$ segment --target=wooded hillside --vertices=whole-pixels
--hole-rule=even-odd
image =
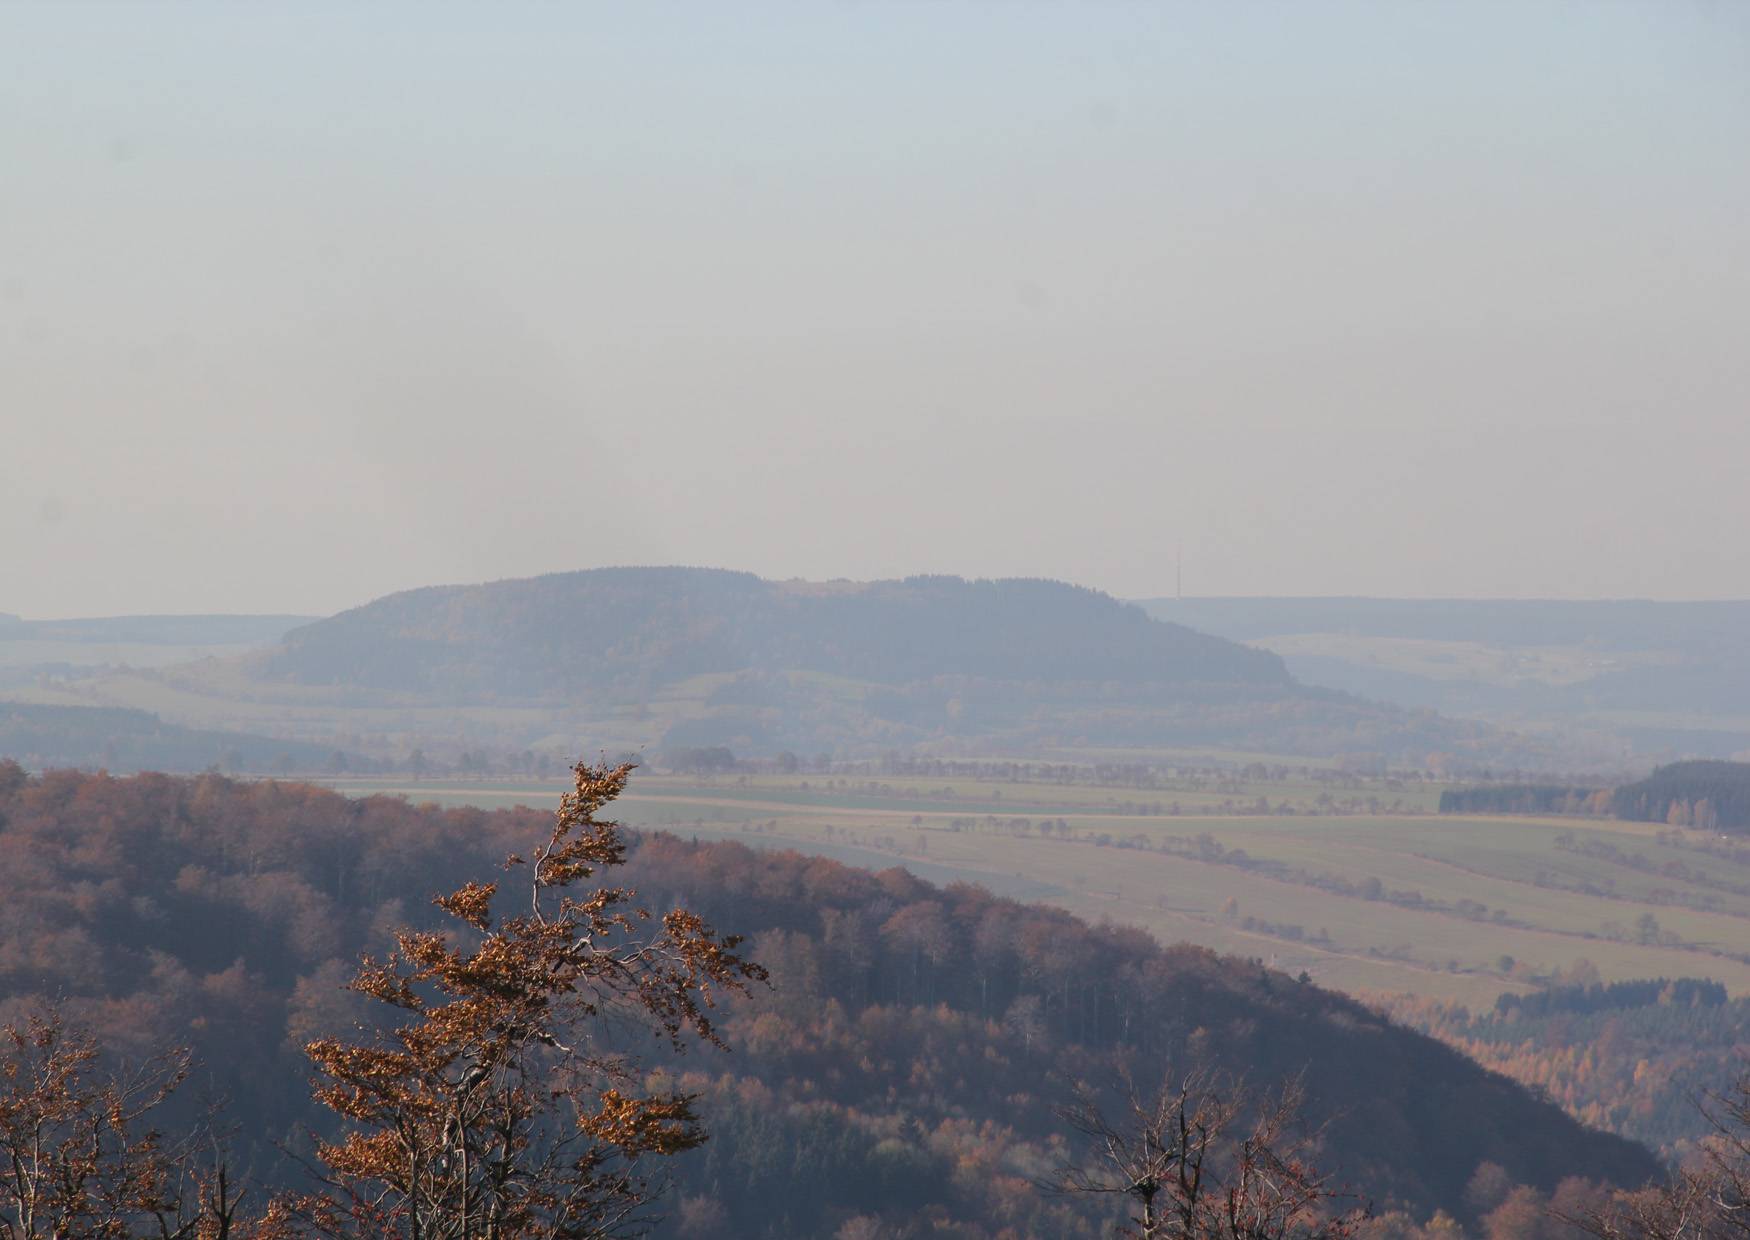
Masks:
[[[434,587],[398,593],[293,631],[262,664],[264,675],[313,684],[340,683],[399,691],[507,698],[563,697],[617,685],[651,688],[706,674],[790,670],[890,685],[949,675],[1049,683],[1112,681],[1288,687],[1292,683],[1277,656],[1149,618],[1141,609],[1092,590],[1041,580],[967,581],[953,576],[864,583],[785,583],[727,570],[664,567],[601,569],[471,586]]]
[[[773,970],[774,989],[732,1004],[720,1026],[733,1052],[653,1061],[694,1091],[716,1139],[680,1167],[675,1199],[722,1236],[829,1234],[849,1214],[933,1215],[971,1235],[1086,1235],[1086,1219],[1031,1188],[1052,1159],[1055,1105],[1080,1080],[1201,1061],[1263,1082],[1306,1071],[1314,1122],[1329,1121],[1323,1165],[1378,1201],[1464,1211],[1464,1188],[1483,1161],[1546,1190],[1570,1174],[1638,1183],[1657,1169],[1643,1148],[1581,1128],[1555,1108],[1427,1038],[1393,1026],[1355,1002],[1252,963],[997,898],[974,886],[935,887],[897,869],[875,874],[819,859],[657,835],[638,839],[626,877],[657,908],[680,902],[727,929],[751,933],[750,954]],[[425,809],[384,797],[355,802],[311,786],[145,775],[127,779],[59,772],[36,778],[0,763],[0,1015],[13,1020],[43,996],[62,995],[71,1014],[133,1054],[193,1034],[206,1086],[230,1098],[260,1175],[287,1176],[270,1143],[311,1123],[302,1043],[358,1019],[357,998],[340,989],[360,951],[383,951],[391,926],[434,921],[431,896],[493,873],[504,854],[544,828],[544,813]]]

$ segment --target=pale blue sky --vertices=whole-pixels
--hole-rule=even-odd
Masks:
[[[401,587],[627,562],[715,563],[778,576],[888,576],[920,571],[1061,577],[1132,596],[1169,592],[1182,539],[1188,592],[1750,597],[1750,4],[1649,3],[528,5],[0,5],[0,610],[35,616],[133,611],[334,610]]]

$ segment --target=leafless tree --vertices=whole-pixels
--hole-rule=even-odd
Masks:
[[[1620,1193],[1602,1210],[1569,1220],[1604,1240],[1750,1240],[1750,1075],[1747,1071],[1725,1093],[1712,1096],[1700,1103],[1712,1130],[1692,1164],[1677,1171],[1666,1184]]]
[[[1126,1199],[1133,1211],[1126,1234],[1148,1240],[1348,1240],[1365,1215],[1309,1163],[1314,1137],[1298,1125],[1304,1091],[1298,1079],[1272,1094],[1258,1094],[1202,1070],[1146,1095],[1125,1078],[1118,1106],[1109,1108],[1086,1087],[1058,1114],[1084,1141],[1082,1161],[1067,1161],[1044,1187],[1057,1193],[1113,1196]]]

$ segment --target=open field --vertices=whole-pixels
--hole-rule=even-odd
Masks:
[[[1408,993],[1481,1004],[1585,959],[1604,980],[1659,976],[1717,977],[1736,995],[1750,995],[1750,865],[1700,851],[1710,837],[1615,821],[1449,816],[1424,812],[1439,788],[1419,787],[1390,793],[1411,809],[1373,814],[1261,815],[1217,811],[1224,802],[1303,800],[1313,792],[1285,782],[1169,791],[963,779],[931,780],[758,776],[705,779],[641,773],[622,802],[622,818],[630,826],[821,853],[863,866],[906,865],[933,881],[973,880],[1018,897],[1047,901],[1086,917],[1142,925],[1160,937],[1257,957],[1346,991]],[[557,782],[333,780],[348,795],[388,794],[443,804],[550,806],[558,802]],[[1151,812],[1158,801],[1177,802],[1180,813]]]

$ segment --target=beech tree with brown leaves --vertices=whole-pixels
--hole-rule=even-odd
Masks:
[[[627,860],[618,825],[597,815],[622,792],[632,767],[579,764],[547,839],[528,860],[512,855],[505,868],[529,874],[527,904],[500,917],[497,884],[469,884],[435,901],[457,923],[451,934],[404,930],[387,960],[366,960],[351,987],[397,1011],[403,1021],[393,1032],[357,1043],[323,1037],[305,1048],[320,1073],[315,1097],[344,1120],[344,1136],[316,1143],[316,1163],[325,1188],[282,1204],[280,1220],[289,1231],[350,1240],[577,1240],[635,1232],[651,1192],[643,1161],[682,1153],[706,1139],[691,1095],[642,1088],[633,1059],[614,1046],[611,1034],[624,1023],[653,1033],[679,1049],[692,1042],[722,1045],[709,1015],[718,994],[765,980],[766,970],[737,954],[738,936],[721,937],[693,913],[678,908],[658,917],[635,905],[632,890],[586,883]]]
[[[1089,1146],[1085,1161],[1065,1163],[1045,1188],[1056,1193],[1108,1195],[1126,1199],[1134,1211],[1124,1234],[1154,1240],[1350,1240],[1367,1214],[1364,1209],[1343,1204],[1343,1196],[1309,1162],[1312,1140],[1296,1128],[1304,1091],[1296,1080],[1273,1094],[1257,1095],[1206,1072],[1199,1072],[1146,1096],[1126,1078],[1121,1109],[1109,1113],[1092,1091],[1085,1088],[1058,1114]]]
[[[51,1011],[0,1029],[0,1235],[9,1240],[231,1240],[235,1235],[240,1195],[221,1163],[205,1170],[197,1153],[203,1132],[172,1142],[152,1125],[158,1111],[188,1075],[188,1052],[178,1049],[151,1058],[131,1072],[111,1073],[102,1068],[99,1046],[89,1035],[66,1027],[57,1012]]]

